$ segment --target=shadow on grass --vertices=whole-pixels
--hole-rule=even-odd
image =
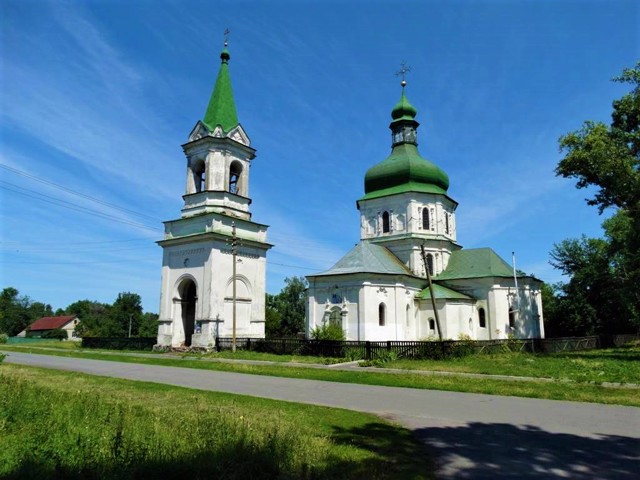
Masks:
[[[538,479],[570,478],[574,480],[611,479],[637,479],[640,471],[640,440],[626,437],[605,435],[594,437],[588,437],[543,431],[535,427],[504,424],[473,423],[454,427],[447,426],[419,429],[417,435],[430,446],[437,463],[437,477],[445,479]]]
[[[43,455],[36,452],[25,457],[14,471],[3,477],[2,480],[50,479],[61,480],[142,480],[161,479],[165,480],[202,479],[248,480],[252,479],[317,480],[351,480],[418,479],[433,480],[433,464],[427,452],[427,446],[410,431],[396,428],[382,423],[371,423],[361,427],[347,428],[336,427],[331,437],[334,444],[358,447],[363,453],[347,459],[338,453],[325,458],[322,464],[310,465],[304,461],[302,466],[295,467],[283,459],[275,458],[273,450],[268,448],[253,448],[240,445],[209,448],[196,455],[178,457],[161,461],[146,459],[140,460],[135,453],[121,456],[117,462],[105,464],[65,465],[64,452]]]

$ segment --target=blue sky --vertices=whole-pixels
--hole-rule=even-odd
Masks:
[[[554,243],[583,234],[599,237],[603,218],[583,200],[590,193],[553,174],[560,156],[556,140],[588,119],[609,121],[612,100],[622,95],[626,88],[609,80],[640,59],[640,3],[631,0],[585,1],[269,1],[66,1],[4,0],[0,6],[0,287],[13,286],[32,298],[60,308],[83,298],[111,303],[122,290],[140,293],[146,311],[158,311],[160,282],[162,221],[179,218],[187,163],[180,148],[197,120],[202,118],[216,78],[225,27],[230,29],[231,75],[239,118],[257,151],[250,175],[253,219],[270,225],[269,240],[276,245],[268,254],[267,291],[277,294],[287,276],[310,274],[330,267],[359,240],[359,221],[355,202],[363,193],[363,174],[390,152],[390,111],[401,95],[397,73],[403,60],[411,67],[406,94],[418,111],[420,153],[449,173],[450,195],[460,203],[457,212],[458,241],[466,248],[490,246],[508,261],[515,250],[519,268],[552,283],[562,278],[547,262]]]

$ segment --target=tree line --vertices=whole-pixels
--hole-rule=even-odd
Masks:
[[[630,85],[631,91],[614,101],[610,124],[586,120],[581,129],[562,136],[558,142],[564,155],[556,169],[556,175],[577,180],[577,188],[589,188],[596,193],[586,200],[588,204],[597,207],[599,214],[610,213],[603,223],[603,238],[589,238],[585,236],[575,239],[567,239],[555,245],[551,253],[551,264],[570,278],[567,282],[544,286],[543,305],[547,336],[588,335],[606,333],[634,333],[640,329],[640,62],[633,68],[628,68],[612,81]]]
[[[51,305],[36,301],[25,295],[21,295],[17,288],[7,287],[0,294],[0,333],[5,333],[10,336],[15,336],[39,318],[49,316],[74,315],[78,317],[79,322],[75,329],[79,336],[104,337],[128,337],[131,330],[131,336],[138,337],[156,337],[158,314],[143,311],[140,295],[130,292],[120,292],[112,304],[105,303],[89,300],[79,300],[63,308],[53,311]]]

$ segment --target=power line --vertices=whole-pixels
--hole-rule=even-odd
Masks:
[[[155,231],[160,231],[159,228],[135,222],[125,220],[118,217],[94,210],[82,206],[40,193],[36,192],[32,194],[24,192],[22,187],[7,182],[1,181],[4,185],[0,185],[0,188],[48,203],[52,204],[82,213],[94,215],[113,221],[137,227]],[[17,191],[15,188],[21,189]]]
[[[64,186],[36,176],[13,167],[0,163],[0,167],[17,174],[38,182],[49,185],[75,195],[112,208],[136,215],[137,216],[144,217],[152,220],[161,221],[161,219],[113,204],[80,192],[74,190]]]

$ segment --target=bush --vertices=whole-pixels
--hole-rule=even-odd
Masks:
[[[8,335],[4,333],[0,333],[0,344],[6,344],[8,341]]]
[[[6,357],[6,354],[4,354],[0,353],[0,365]]]
[[[327,322],[311,331],[311,338],[314,340],[320,340],[343,341],[346,339],[344,332],[341,326],[335,323]]]
[[[41,338],[52,339],[64,340],[68,338],[67,332],[61,328],[57,328],[46,332],[43,334]]]
[[[475,352],[475,343],[469,335],[463,334],[459,334],[458,341],[454,343],[451,355],[455,357],[462,357],[474,354]]]

